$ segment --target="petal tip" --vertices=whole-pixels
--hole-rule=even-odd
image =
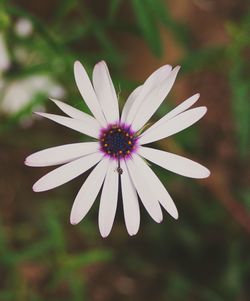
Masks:
[[[49,98],[54,104],[62,110],[62,105],[67,105],[67,104],[59,100],[57,100],[53,98]]]
[[[81,217],[78,213],[77,215],[78,212],[73,208],[71,211],[70,216],[70,222],[72,225],[76,225],[80,223],[82,220],[83,219],[82,216]]]
[[[101,232],[100,233],[102,237],[103,238],[107,238],[109,234],[110,233]]]
[[[31,162],[28,161],[27,158],[24,160],[24,165],[29,166],[31,166]]]
[[[131,237],[136,235],[138,233],[136,232],[128,232],[128,233]]]
[[[129,236],[134,236],[138,233],[139,229],[139,226],[136,227],[131,229],[127,228],[127,233],[128,231]]]
[[[81,65],[80,61],[78,60],[77,59],[74,63],[74,67]]]
[[[37,111],[33,112],[33,114],[41,116],[44,116],[45,113],[41,112],[35,112]]]
[[[161,216],[156,218],[155,217],[155,221],[158,223],[162,223],[163,219],[163,216]]]
[[[202,179],[208,178],[211,174],[210,170],[203,166],[203,170],[202,175],[201,173],[199,177],[196,177]]]
[[[41,191],[36,184],[36,183],[32,186],[32,190],[35,192],[40,192]]]
[[[111,231],[112,230],[101,226],[100,221],[99,223],[99,230],[102,237],[103,238],[107,238]]]
[[[205,178],[209,177],[211,174],[210,170],[208,169],[207,169]]]
[[[106,62],[103,60],[102,60],[98,62],[97,65],[101,65],[102,64],[106,65]]]
[[[84,68],[83,67],[80,61],[78,60],[77,59],[74,63],[74,73],[76,77],[76,73],[78,73],[80,68]]]
[[[76,225],[80,222],[78,221],[74,218],[70,217],[70,224],[72,225]]]
[[[168,73],[170,72],[168,71],[172,71],[172,66],[168,64],[165,65],[161,68]]]
[[[181,68],[180,64],[179,66],[178,64],[173,70],[174,71],[175,69],[177,73]]]
[[[49,101],[50,100],[54,103],[56,104],[60,102],[59,101],[55,99],[49,97]]]
[[[179,219],[179,215],[177,210],[176,212],[173,213],[172,216],[175,220],[178,220]]]
[[[193,101],[196,102],[200,97],[200,93],[197,93],[195,94],[192,96],[191,97],[196,100]]]

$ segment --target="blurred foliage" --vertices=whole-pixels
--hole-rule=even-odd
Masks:
[[[0,300],[41,300],[32,289],[30,290],[25,281],[30,278],[31,282],[33,277],[37,277],[37,280],[47,277],[44,273],[47,268],[56,271],[52,276],[50,281],[46,281],[43,289],[49,293],[55,291],[59,284],[63,283],[67,283],[71,291],[73,300],[81,300],[86,297],[85,286],[83,279],[84,269],[93,263],[97,263],[110,261],[112,257],[111,251],[104,248],[94,249],[77,252],[68,250],[66,238],[62,224],[58,217],[58,205],[55,199],[50,199],[46,208],[42,208],[42,214],[38,216],[40,220],[32,230],[29,223],[24,223],[12,233],[12,239],[9,238],[8,230],[1,225],[0,240],[1,245],[0,254],[0,263],[3,268],[1,277],[4,277],[0,294]],[[13,241],[17,242],[22,241],[25,246],[21,248],[13,248]],[[41,220],[47,220],[46,224],[42,223]],[[52,300],[61,300],[59,297]],[[35,238],[39,235],[39,239]]]
[[[240,24],[228,24],[228,30],[231,37],[232,42],[227,51],[227,55],[230,63],[229,74],[229,78],[231,86],[233,97],[232,96],[233,103],[232,103],[236,121],[237,123],[237,132],[239,144],[240,152],[243,157],[249,154],[250,144],[250,133],[249,129],[250,121],[250,104],[249,106],[250,98],[250,71],[249,73],[250,65],[249,58],[247,59],[245,52],[247,48],[250,52],[250,13],[248,13],[241,22]]]
[[[218,200],[203,187],[189,181],[188,185],[184,184],[187,180],[175,176],[159,168],[154,169],[163,182],[168,184],[168,188],[176,193],[173,199],[179,199],[180,222],[175,222],[166,217],[166,222],[160,226],[153,224],[143,212],[140,232],[136,238],[129,238],[125,231],[120,210],[110,237],[105,242],[99,236],[95,222],[97,206],[82,224],[72,229],[67,223],[70,204],[66,202],[72,198],[72,192],[65,189],[51,197],[35,196],[30,192],[30,178],[34,179],[34,169],[30,173],[19,166],[24,157],[34,149],[43,148],[72,138],[85,139],[75,134],[57,132],[57,127],[40,128],[36,125],[28,133],[23,130],[30,119],[31,112],[48,103],[47,97],[51,93],[46,89],[34,91],[26,103],[15,111],[0,112],[1,164],[9,183],[13,183],[16,195],[4,202],[0,215],[0,300],[40,301],[47,300],[92,300],[90,296],[95,296],[93,300],[199,300],[212,301],[249,300],[249,283],[250,273],[249,240],[246,233],[238,228]],[[208,71],[221,73],[227,80],[230,99],[228,103],[233,116],[238,162],[233,162],[235,173],[229,183],[235,183],[241,172],[237,167],[243,165],[249,154],[250,142],[249,116],[250,68],[249,58],[250,38],[250,11],[246,9],[240,19],[229,19],[224,23],[230,42],[213,45],[199,45],[187,23],[175,19],[170,9],[163,0],[113,0],[97,2],[71,0],[45,1],[49,14],[36,10],[36,5],[23,1],[8,1],[0,0],[0,32],[6,46],[11,64],[9,68],[0,71],[0,108],[13,85],[38,75],[46,78],[54,84],[64,88],[63,99],[88,113],[88,109],[80,98],[75,85],[72,70],[73,62],[77,59],[83,62],[89,72],[96,61],[103,59],[109,63],[117,90],[122,90],[121,103],[126,92],[131,91],[137,84],[124,76],[123,68],[128,60],[127,55],[114,37],[121,34],[128,34],[142,39],[156,58],[160,58],[166,50],[162,43],[162,31],[167,30],[184,53],[179,62],[185,74],[191,75]],[[175,142],[171,141],[166,145],[178,150],[193,153],[203,148],[206,138],[201,138],[197,129],[193,128],[177,135]],[[235,184],[234,192],[250,212],[249,190],[244,183]],[[23,36],[17,33],[16,24],[21,17],[32,23],[32,33]],[[174,103],[171,97],[168,105],[158,111],[158,116],[162,116]],[[210,157],[210,150],[204,150],[211,163],[217,160],[216,154]],[[0,181],[0,194],[9,189]],[[21,88],[15,97],[20,98]],[[224,110],[223,106],[218,104],[219,109]],[[19,167],[21,174],[15,174]],[[11,158],[6,160],[6,153]]]

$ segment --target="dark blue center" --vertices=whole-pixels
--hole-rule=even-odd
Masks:
[[[123,158],[129,155],[134,151],[137,138],[136,138],[134,134],[129,128],[129,127],[122,125],[118,125],[114,124],[116,125],[111,125],[106,129],[102,130],[102,132],[100,138],[101,150],[105,153],[111,157],[118,158]]]

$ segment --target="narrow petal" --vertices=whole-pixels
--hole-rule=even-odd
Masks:
[[[195,103],[196,103],[200,96],[200,94],[195,94],[184,101],[168,113],[155,123],[146,131],[144,132],[146,133],[150,132],[158,126],[163,124],[174,117],[185,111],[189,108]]]
[[[147,182],[143,174],[139,164],[136,156],[135,156],[131,159],[126,161],[130,176],[144,206],[150,215],[155,221],[159,223],[162,221],[163,217],[161,208],[157,199],[157,197],[154,193],[150,188],[150,183]]]
[[[123,122],[123,124],[126,120],[128,113],[129,112],[132,105],[135,100],[138,96],[142,88],[142,86],[138,86],[138,87],[134,89],[132,93],[130,94],[125,103],[123,108],[121,118],[121,122]]]
[[[73,107],[65,103],[58,100],[52,99],[51,97],[51,101],[52,101],[66,114],[72,118],[75,119],[83,120],[85,123],[86,119],[87,121],[91,120],[94,123],[96,123],[96,127],[100,127],[100,125],[97,120],[88,114]]]
[[[76,197],[71,211],[70,220],[71,224],[76,224],[80,222],[85,216],[88,212],[92,206],[100,190],[106,174],[108,167],[109,160],[107,158],[103,158],[97,166],[93,170],[88,177],[82,186]]]
[[[39,151],[31,155],[26,158],[25,163],[28,166],[38,167],[47,166],[51,166],[56,165],[63,164],[84,156],[90,154],[97,152],[99,148],[99,142],[84,142],[82,143],[76,143],[59,146],[54,147]]]
[[[118,178],[119,174],[116,170],[117,166],[117,162],[114,160],[110,160],[109,166],[105,179],[101,196],[100,200],[99,215],[98,222],[99,220],[99,227],[102,237],[107,237],[109,234],[112,228],[115,216],[117,206],[118,194]]]
[[[135,117],[138,111],[138,110],[144,103],[147,96],[151,92],[152,88],[154,90],[158,83],[167,78],[173,68],[169,65],[164,65],[158,69],[147,78],[134,101],[131,106],[127,114],[126,120],[126,123],[131,124]]]
[[[95,91],[103,112],[108,123],[114,123],[118,121],[119,121],[119,111],[117,95],[116,94],[111,77],[110,76],[108,68],[105,62],[101,61],[95,65],[93,72],[93,83]]]
[[[138,130],[148,121],[158,108],[167,96],[171,89],[173,85],[177,75],[180,68],[181,67],[177,66],[171,72],[168,76],[168,77],[163,79],[158,85],[155,85],[155,88],[151,90],[151,91],[147,96],[137,112],[133,122],[132,121],[132,126],[133,130],[137,131]]]
[[[93,154],[92,154],[70,162],[53,170],[41,178],[33,185],[33,189],[35,192],[39,192],[49,190],[59,186],[65,183],[70,181],[83,173],[89,169],[94,165],[101,160],[103,154],[99,153],[95,153]]]
[[[74,70],[75,80],[79,91],[90,110],[98,121],[99,121],[102,126],[105,126],[107,122],[106,121],[102,112],[101,107],[94,90],[91,82],[88,76],[86,71],[82,65],[79,61],[76,61],[74,65]]]
[[[140,211],[138,199],[135,187],[134,186],[131,179],[126,165],[124,161],[122,160],[120,164],[123,171],[121,175],[121,186],[122,194],[123,206],[124,216],[126,227],[128,232],[130,236],[137,234],[138,230],[139,230],[140,220]]]
[[[140,139],[139,141],[141,145],[149,143],[168,137],[185,129],[189,127],[195,123],[203,117],[207,111],[207,107],[196,107],[198,108],[191,109],[184,112],[161,124],[150,131],[146,131],[142,134]]]
[[[133,155],[137,157],[137,162],[140,169],[145,179],[149,184],[150,186],[150,190],[154,192],[157,196],[159,202],[165,209],[170,215],[176,219],[178,218],[178,212],[176,207],[171,197],[159,179],[153,171],[146,163],[142,158],[137,155]]]
[[[57,123],[67,127],[84,134],[92,137],[97,138],[99,137],[100,129],[100,127],[94,118],[89,119],[87,118],[83,121],[84,120],[71,119],[73,118],[53,114],[47,113],[35,112],[35,114],[42,116],[51,120]]]
[[[210,171],[205,167],[200,164],[193,161],[187,158],[178,155],[163,151],[146,147],[140,147],[138,151],[139,155],[152,162],[168,170],[186,177],[195,178],[205,178],[210,175]]]

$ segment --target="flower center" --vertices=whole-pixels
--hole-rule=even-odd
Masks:
[[[106,128],[101,130],[100,139],[99,137],[100,142],[101,150],[107,155],[113,158],[119,159],[127,157],[131,155],[131,153],[135,151],[137,144],[137,139],[138,139],[135,135],[135,134],[130,128],[130,127],[123,124],[113,124],[111,125],[110,125]]]

